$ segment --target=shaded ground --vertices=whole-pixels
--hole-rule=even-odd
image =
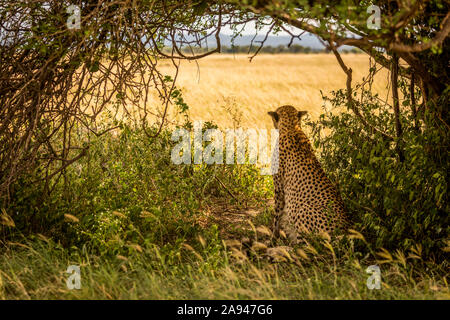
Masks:
[[[274,200],[270,199],[258,206],[243,207],[239,205],[230,204],[229,199],[215,199],[213,205],[210,206],[205,210],[207,218],[204,222],[207,225],[214,224],[218,225],[221,238],[225,240],[234,239],[241,239],[250,236],[254,230],[260,226],[265,226],[270,228],[272,219],[272,215]]]

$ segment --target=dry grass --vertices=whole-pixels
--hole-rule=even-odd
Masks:
[[[346,76],[332,54],[301,54],[297,55],[287,54],[274,55],[266,54],[259,55],[250,62],[247,55],[227,55],[223,54],[210,56],[195,62],[189,61],[182,61],[177,81],[178,87],[182,89],[185,100],[190,107],[190,115],[193,120],[213,121],[222,127],[228,127],[233,125],[233,117],[241,118],[240,126],[245,127],[271,128],[271,121],[266,112],[285,104],[291,104],[302,110],[307,110],[314,120],[323,112],[323,102],[320,91],[327,95],[331,90],[345,88]],[[353,84],[361,82],[363,77],[367,75],[369,67],[369,57],[364,54],[348,54],[343,56],[345,63],[353,69]],[[373,90],[385,97],[387,90],[387,70],[382,70],[376,76]],[[168,62],[162,62],[160,69],[170,75],[173,71]]]

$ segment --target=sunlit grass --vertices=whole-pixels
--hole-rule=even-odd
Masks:
[[[232,109],[240,113],[241,127],[271,128],[272,124],[267,112],[285,104],[294,105],[297,109],[308,111],[312,119],[316,120],[323,111],[323,103],[321,91],[325,94],[345,87],[346,76],[340,67],[333,54],[279,54],[275,55],[265,54],[258,55],[250,62],[247,55],[213,55],[197,61],[183,61],[180,66],[177,82],[177,86],[182,89],[185,100],[190,107],[190,115],[192,120],[214,121],[221,128],[232,127],[233,123]],[[353,69],[353,83],[362,82],[363,77],[367,77],[369,66],[369,56],[362,54],[346,54],[342,56],[346,64]],[[387,73],[385,69],[377,73],[372,91],[385,97],[387,93]],[[163,73],[173,74],[172,64],[168,62],[162,62],[159,68]],[[157,105],[157,98],[153,101]]]

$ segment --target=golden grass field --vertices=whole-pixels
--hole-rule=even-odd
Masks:
[[[184,99],[190,107],[190,115],[192,120],[212,121],[224,128],[233,126],[233,116],[240,118],[239,127],[270,128],[272,124],[267,112],[285,104],[290,104],[301,110],[307,110],[312,119],[316,119],[323,111],[323,102],[320,91],[326,95],[333,90],[345,88],[346,77],[333,54],[280,54],[276,55],[262,54],[256,56],[250,63],[248,55],[231,55],[221,54],[206,57],[196,61],[182,61],[177,80],[177,86],[182,89]],[[353,86],[369,73],[369,56],[362,54],[343,54],[343,59],[346,64],[353,69]],[[386,70],[381,70],[375,77],[373,89],[384,97],[387,91],[387,80],[388,74]],[[162,73],[173,74],[173,69],[168,62],[164,62],[159,66]]]

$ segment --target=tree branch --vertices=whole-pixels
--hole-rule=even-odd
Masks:
[[[398,84],[398,56],[394,53],[392,58],[391,79],[392,92],[393,102],[394,115],[395,119],[395,126],[397,141],[396,146],[397,152],[399,156],[400,162],[403,162],[404,158],[403,152],[399,143],[401,139],[403,131],[400,120],[400,109],[399,105]]]
[[[336,57],[339,64],[347,76],[346,86],[347,90],[347,99],[349,108],[350,108],[361,121],[366,128],[373,134],[378,133],[382,135],[385,139],[390,140],[394,140],[393,137],[385,133],[373,126],[365,119],[356,106],[356,104],[352,96],[352,84],[351,86],[352,78],[352,69],[346,66],[336,48],[332,42],[329,42],[329,46],[332,51]]]
[[[396,42],[389,44],[389,49],[396,52],[419,52],[427,50],[431,48],[432,46],[441,44],[445,40],[448,35],[450,31],[450,11],[446,16],[442,22],[442,26],[441,30],[436,33],[435,37],[424,43],[418,43],[411,45],[407,45],[403,43]]]

